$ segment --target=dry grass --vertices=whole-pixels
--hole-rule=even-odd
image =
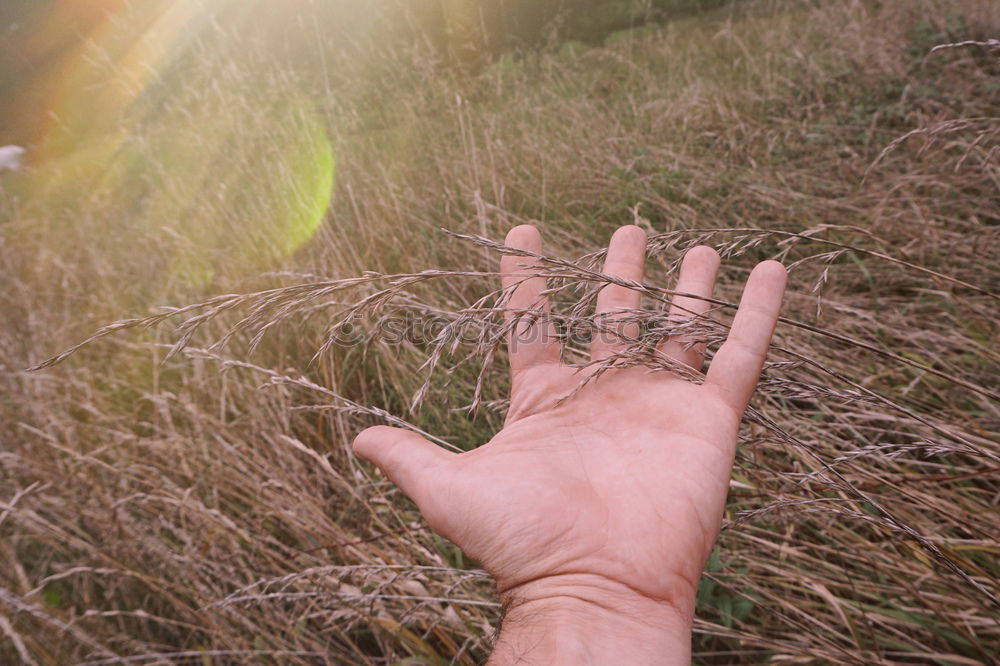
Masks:
[[[737,455],[726,525],[700,589],[694,653],[697,663],[996,664],[1000,486],[1000,351],[996,348],[1000,274],[999,64],[988,43],[931,51],[937,43],[986,40],[1000,33],[1000,8],[977,0],[748,4],[741,13],[702,16],[571,58],[547,56],[447,78],[412,54],[383,54],[381,64],[335,63],[316,81],[259,59],[201,73],[218,83],[207,108],[240,105],[253,70],[279,95],[295,85],[323,111],[338,160],[336,195],[317,238],[269,275],[254,277],[265,258],[233,260],[231,270],[177,277],[175,257],[191,242],[171,221],[194,210],[142,196],[141,180],[178,193],[190,184],[156,159],[180,106],[123,129],[143,154],[141,178],[80,183],[66,162],[20,176],[0,197],[0,309],[6,321],[0,335],[0,467],[0,661],[34,663],[475,663],[485,655],[498,611],[487,579],[460,552],[429,532],[410,503],[348,450],[354,432],[375,422],[406,422],[463,449],[484,442],[501,424],[506,392],[495,239],[514,223],[535,222],[549,239],[547,266],[570,359],[600,323],[585,309],[602,283],[595,251],[619,223],[636,221],[652,231],[642,335],[624,355],[627,362],[649,363],[644,348],[677,325],[662,316],[682,249],[701,242],[714,245],[727,259],[712,321],[697,334],[717,342],[749,267],[764,257],[780,257],[792,270],[785,313]],[[201,198],[196,214],[228,238],[273,212],[270,198]],[[58,365],[33,373],[21,372],[131,313]],[[270,127],[272,107],[243,105],[247,127]],[[251,162],[236,159],[227,183],[255,183]],[[225,244],[214,248],[209,265],[225,264]],[[166,302],[196,304],[181,308],[146,310]]]

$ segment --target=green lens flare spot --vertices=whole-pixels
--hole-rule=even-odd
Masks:
[[[331,200],[335,175],[335,162],[331,144],[320,119],[313,114],[303,120],[303,130],[295,136],[295,145],[291,146],[288,157],[290,179],[282,184],[286,193],[285,200],[288,206],[280,248],[283,255],[289,255],[312,238],[321,225]]]

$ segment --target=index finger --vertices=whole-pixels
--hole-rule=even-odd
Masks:
[[[515,374],[524,368],[543,363],[560,361],[561,350],[553,323],[548,319],[533,317],[532,312],[548,313],[550,309],[548,298],[543,294],[547,286],[545,277],[530,277],[537,272],[538,260],[528,256],[506,255],[501,258],[501,281],[504,289],[514,289],[507,304],[508,310],[504,312],[505,319],[509,322],[516,317],[521,317],[509,333],[508,342],[511,370]],[[531,225],[521,225],[511,229],[504,243],[510,247],[538,254],[542,252],[542,239],[537,229]]]
[[[755,389],[778,317],[787,277],[786,269],[777,261],[765,261],[756,266],[747,281],[738,309],[726,341],[715,355],[707,374],[705,385],[713,387],[720,392],[726,402],[739,414],[743,413]]]

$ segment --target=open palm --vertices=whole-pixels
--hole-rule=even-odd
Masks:
[[[488,443],[464,454],[449,453],[410,431],[386,427],[369,428],[358,436],[354,450],[373,462],[416,502],[432,528],[482,564],[495,578],[504,602],[581,595],[590,589],[620,589],[691,612],[698,577],[718,533],[734,455],[738,425],[758,378],[779,311],[786,271],[777,262],[763,262],[752,272],[727,341],[718,351],[703,384],[641,367],[611,368],[579,388],[593,368],[579,369],[562,364],[560,345],[546,321],[518,321],[509,340],[513,387],[506,426]],[[700,246],[689,251],[683,261],[677,291],[689,295],[676,297],[670,315],[680,318],[706,313],[710,297],[720,260],[714,250]],[[633,282],[642,282],[646,238],[640,227],[619,228],[610,243],[603,273]],[[514,289],[509,306],[514,311],[545,307],[545,279],[532,276],[533,257],[507,256],[501,261],[505,285]],[[638,308],[640,292],[612,283],[598,293],[597,311],[613,320],[616,312]],[[636,334],[635,323],[619,322],[619,336],[597,335],[590,350],[593,360],[606,359]],[[702,365],[701,349],[680,338],[663,342],[659,352],[696,370]],[[508,246],[539,254],[542,240],[535,228],[522,225],[507,235]]]

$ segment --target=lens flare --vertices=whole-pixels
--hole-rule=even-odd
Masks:
[[[269,269],[307,243],[323,222],[334,188],[335,160],[326,124],[315,100],[303,91],[296,73],[274,56],[276,40],[287,40],[291,18],[280,26],[265,2],[184,0],[141,2],[114,0],[62,1],[35,15],[24,31],[19,50],[37,64],[14,116],[28,119],[21,135],[30,136],[32,173],[25,192],[47,210],[71,209],[77,217],[101,218],[103,242],[122,248],[111,260],[122,264],[145,263],[145,280],[202,285],[221,275],[237,277]],[[54,236],[65,230],[66,222],[52,221]]]

